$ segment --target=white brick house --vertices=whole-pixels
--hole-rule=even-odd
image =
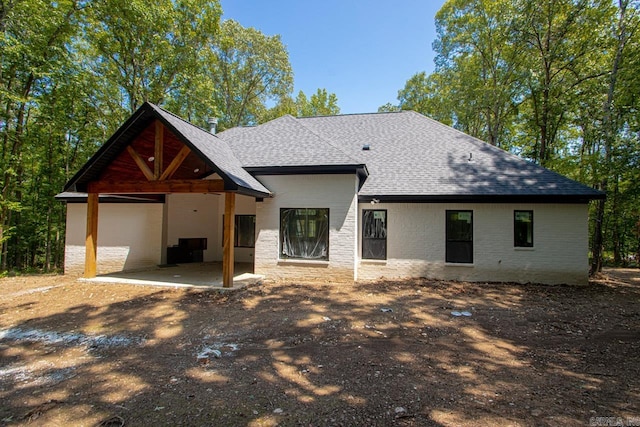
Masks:
[[[301,118],[285,116],[256,127],[235,128],[213,135],[151,104],[143,105],[68,184],[59,198],[68,201],[66,272],[86,272],[85,230],[88,218],[85,192],[100,194],[101,215],[97,222],[97,234],[106,238],[97,242],[97,273],[147,267],[162,263],[223,260],[230,252],[232,260],[253,262],[255,272],[276,279],[366,280],[382,278],[424,277],[478,281],[500,281],[585,284],[588,272],[588,202],[605,196],[597,191],[524,160],[414,112],[404,112]],[[232,240],[223,251],[223,217],[226,209],[234,217],[224,230],[231,230]],[[229,193],[235,198],[229,211]]]

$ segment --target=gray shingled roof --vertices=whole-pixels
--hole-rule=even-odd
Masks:
[[[360,191],[360,197],[452,197],[469,196],[492,197],[572,196],[585,200],[604,197],[603,193],[527,161],[417,113],[409,111],[401,112],[298,118],[287,116],[253,128],[238,128],[223,132],[219,137],[227,141],[245,167],[254,166],[300,165],[304,166],[334,164],[348,161],[357,164],[365,164],[370,174]],[[364,144],[371,148],[363,152]]]
[[[435,200],[517,198],[524,200],[545,199],[583,201],[605,197],[603,193],[522,159],[417,113],[409,111],[383,113],[297,118],[288,115],[255,127],[235,128],[213,135],[152,104],[145,103],[110,139],[65,186],[65,191],[84,191],[83,185],[99,176],[100,171],[121,152],[128,143],[155,118],[159,119],[217,171],[224,181],[241,193],[261,197],[271,194],[248,170],[257,176],[279,170],[284,173],[355,171],[365,181],[359,192],[360,200],[379,198],[385,200]],[[370,150],[362,150],[366,144]]]
[[[230,143],[235,154],[242,162],[244,166],[249,168],[264,167],[308,166],[331,165],[359,165],[361,161],[347,153],[342,142],[333,141],[324,134],[316,132],[306,126],[304,122],[289,115],[286,115],[256,127],[235,128],[219,133],[218,137]]]

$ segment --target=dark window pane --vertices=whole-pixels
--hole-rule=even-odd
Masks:
[[[362,259],[386,259],[387,235],[387,214],[386,210],[363,210]]]
[[[446,262],[459,263],[473,263],[473,211],[462,211],[446,210],[446,251],[445,258]]]
[[[319,259],[328,260],[328,255],[329,241],[328,237],[329,221],[329,209],[290,209],[286,208],[281,210],[281,253],[284,258]]]
[[[255,215],[236,215],[234,218],[234,247],[255,247]],[[224,214],[223,216],[222,239],[221,245],[223,245],[225,233],[224,226]]]
[[[533,247],[533,211],[514,211],[514,247]]]
[[[235,217],[235,247],[255,247],[255,215],[239,215]]]

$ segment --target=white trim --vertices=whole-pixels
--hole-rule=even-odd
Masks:
[[[329,260],[322,260],[300,259],[293,258],[291,259],[278,259],[278,265],[300,265],[321,266],[329,266]]]
[[[368,265],[366,264],[375,265],[387,265],[387,261],[385,258],[384,260],[380,259],[360,259],[360,263],[361,265],[363,264]]]
[[[464,267],[468,268],[475,267],[475,264],[473,263],[458,263],[446,262],[444,263],[445,267]]]

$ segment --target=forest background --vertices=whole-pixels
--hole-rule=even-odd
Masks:
[[[219,129],[262,123],[285,114],[300,116],[339,114],[337,95],[319,87],[314,94],[293,93],[293,72],[286,47],[279,36],[269,36],[231,20],[221,21],[222,7],[217,0],[58,0],[0,0],[0,273],[61,270],[64,261],[65,205],[53,199],[65,183],[144,101],[152,102],[204,128],[209,117],[219,117]],[[606,193],[608,199],[591,203],[590,225],[592,271],[598,271],[604,262],[623,266],[640,261],[640,74],[639,3],[635,0],[448,0],[436,15],[436,67],[432,73],[418,72],[398,91],[398,100],[379,107],[379,111],[414,110]]]

